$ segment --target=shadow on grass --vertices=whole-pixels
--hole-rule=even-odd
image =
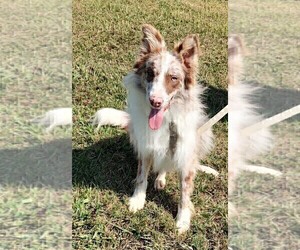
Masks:
[[[209,117],[213,117],[215,115],[225,107],[228,103],[228,93],[226,90],[222,89],[218,89],[212,86],[209,86],[208,82],[202,81],[201,84],[205,86],[208,86],[205,92],[204,91],[203,101],[207,106],[207,112],[209,116]],[[228,119],[226,115],[221,121],[225,120],[227,121]]]
[[[269,86],[263,86],[257,82],[249,81],[249,84],[251,84],[255,87],[260,87],[253,97],[252,102],[258,106],[258,111],[266,117],[270,117],[280,113],[295,106],[300,105],[300,91],[293,89],[282,89],[276,88]],[[300,121],[300,115],[296,115],[286,120],[289,122],[296,121]]]
[[[61,139],[34,146],[18,149],[0,149],[0,181],[1,185],[32,187],[49,187],[55,189],[71,189],[71,178],[72,164],[71,151],[72,143],[71,139]]]
[[[134,190],[134,180],[136,176],[138,164],[127,134],[122,135],[102,140],[84,149],[73,149],[73,186],[87,186],[95,187],[101,190],[110,190],[122,196],[131,196]],[[157,204],[162,205],[167,210],[173,214],[176,214],[177,208],[177,202],[175,202],[173,197],[163,190],[159,191],[154,190],[154,182],[155,176],[152,172],[148,180],[147,199],[149,201],[153,201]]]

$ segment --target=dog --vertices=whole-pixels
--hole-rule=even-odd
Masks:
[[[241,171],[244,170],[265,174],[270,174],[276,176],[281,175],[281,172],[268,168],[249,164],[249,160],[254,160],[257,156],[266,152],[271,148],[272,136],[269,130],[266,128],[256,131],[250,134],[244,133],[245,128],[246,128],[261,121],[263,117],[257,113],[257,106],[251,102],[251,97],[260,89],[242,81],[241,77],[243,73],[243,57],[245,54],[245,50],[242,39],[236,35],[230,35],[228,41],[228,116],[228,193],[231,196],[235,188],[235,180]],[[233,205],[229,202],[229,217],[233,216],[237,214],[237,212]]]
[[[217,171],[199,164],[199,160],[203,159],[211,150],[213,145],[213,136],[211,128],[202,133],[197,133],[198,128],[208,120],[205,111],[205,107],[201,100],[204,88],[197,83],[198,61],[200,53],[198,36],[194,35],[189,35],[176,45],[172,52],[168,51],[164,39],[158,30],[146,23],[142,28],[143,35],[139,52],[132,71],[123,80],[128,93],[127,102],[128,106],[126,111],[105,108],[98,111],[94,118],[94,124],[121,126],[128,131],[131,143],[137,153],[138,165],[135,189],[133,194],[129,201],[129,211],[136,212],[143,208],[145,203],[148,176],[151,167],[157,175],[154,185],[155,189],[160,190],[166,186],[166,172],[175,171],[179,172],[181,193],[176,222],[176,226],[180,234],[189,229],[194,206],[191,201],[194,180],[197,169],[217,176]]]

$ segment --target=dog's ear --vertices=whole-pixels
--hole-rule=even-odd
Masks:
[[[166,49],[165,41],[159,31],[157,30],[152,26],[148,24],[144,24],[142,27],[143,36],[142,40],[141,51],[140,50],[141,55],[146,55],[150,53],[158,53]]]
[[[228,54],[229,58],[231,56],[243,55],[245,51],[244,45],[243,41],[241,37],[237,35],[230,35],[228,39]]]
[[[141,45],[138,57],[135,63],[134,68],[138,70],[141,69],[145,62],[148,58],[150,54],[157,53],[159,53],[167,49],[166,48],[165,42],[162,36],[159,31],[155,29],[152,25],[148,24],[144,24],[142,27],[142,31],[143,35],[141,43]]]
[[[241,75],[243,71],[243,57],[245,54],[245,50],[243,41],[241,37],[237,35],[230,35],[228,38],[228,81],[230,85],[237,84]]]
[[[198,67],[198,59],[200,54],[199,41],[198,37],[195,35],[189,35],[181,42],[176,45],[174,49],[176,54],[178,54],[178,55],[182,62],[185,67],[184,67],[186,72],[185,83],[185,88],[188,89],[192,86],[196,84],[197,73]]]

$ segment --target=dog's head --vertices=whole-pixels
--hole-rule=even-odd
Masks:
[[[148,99],[151,110],[149,117],[149,127],[154,130],[159,128],[161,126],[163,119],[163,114],[169,106],[172,99],[179,91],[189,90],[191,88],[196,84],[199,50],[199,42],[196,35],[189,35],[181,42],[177,44],[172,52],[167,51],[167,48],[164,40],[161,34],[152,26],[148,24],[142,26],[143,37],[140,52],[134,66],[135,73],[139,75],[141,80],[141,87],[145,89],[147,99]]]
[[[242,73],[243,66],[243,62],[242,60],[245,53],[245,51],[242,39],[239,36],[235,35],[230,35],[228,39],[228,77],[229,83],[230,85],[237,84],[240,76]]]

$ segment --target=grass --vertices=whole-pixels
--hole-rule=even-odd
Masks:
[[[25,1],[18,0],[1,2],[0,7],[1,15],[0,20],[2,49],[0,53],[2,62],[0,68],[0,96],[1,100],[0,107],[1,126],[0,135],[0,181],[1,185],[0,204],[0,249],[70,249],[71,231],[71,152],[70,129],[57,129],[51,134],[45,134],[43,129],[29,123],[29,120],[55,107],[71,106],[71,46],[70,42],[71,34],[71,7],[69,1],[41,1],[37,0]]]
[[[279,178],[247,173],[243,174],[239,179],[237,185],[237,191],[234,196],[233,200],[240,212],[238,217],[229,222],[229,241],[232,249],[299,249],[300,241],[299,199],[295,196],[299,193],[299,152],[300,148],[299,139],[299,115],[271,127],[274,135],[274,147],[268,154],[257,160],[255,164],[272,167],[283,172],[283,176]],[[267,116],[274,115],[300,103],[299,83],[300,79],[299,70],[300,51],[299,46],[300,21],[298,15],[300,8],[297,1],[285,1],[269,0],[248,2],[250,1],[229,1],[229,33],[243,34],[249,54],[245,61],[245,80],[256,83],[263,87],[258,100],[262,107],[262,113]]]
[[[126,105],[126,93],[122,85],[122,79],[131,69],[140,44],[141,34],[140,30],[143,23],[150,23],[159,29],[170,47],[190,33],[199,33],[203,55],[200,60],[199,80],[209,87],[205,100],[209,107],[210,117],[227,104],[226,80],[227,70],[227,1],[156,1],[152,2],[132,0],[126,2],[118,0],[112,2],[91,0],[85,1],[75,0],[73,4],[73,109],[74,115],[73,140],[73,249],[227,249],[227,121],[223,120],[214,127],[216,138],[216,145],[212,153],[203,161],[216,169],[222,174],[217,178],[201,173],[197,175],[193,199],[196,209],[191,229],[186,235],[178,236],[175,230],[175,219],[179,194],[178,183],[176,174],[170,174],[167,179],[167,188],[161,192],[155,192],[153,188],[154,176],[150,177],[146,205],[143,210],[133,215],[127,209],[128,197],[132,194],[134,186],[133,181],[136,174],[137,162],[126,133],[118,128],[104,127],[97,133],[89,123],[89,119],[101,107],[112,107],[123,110]]]

